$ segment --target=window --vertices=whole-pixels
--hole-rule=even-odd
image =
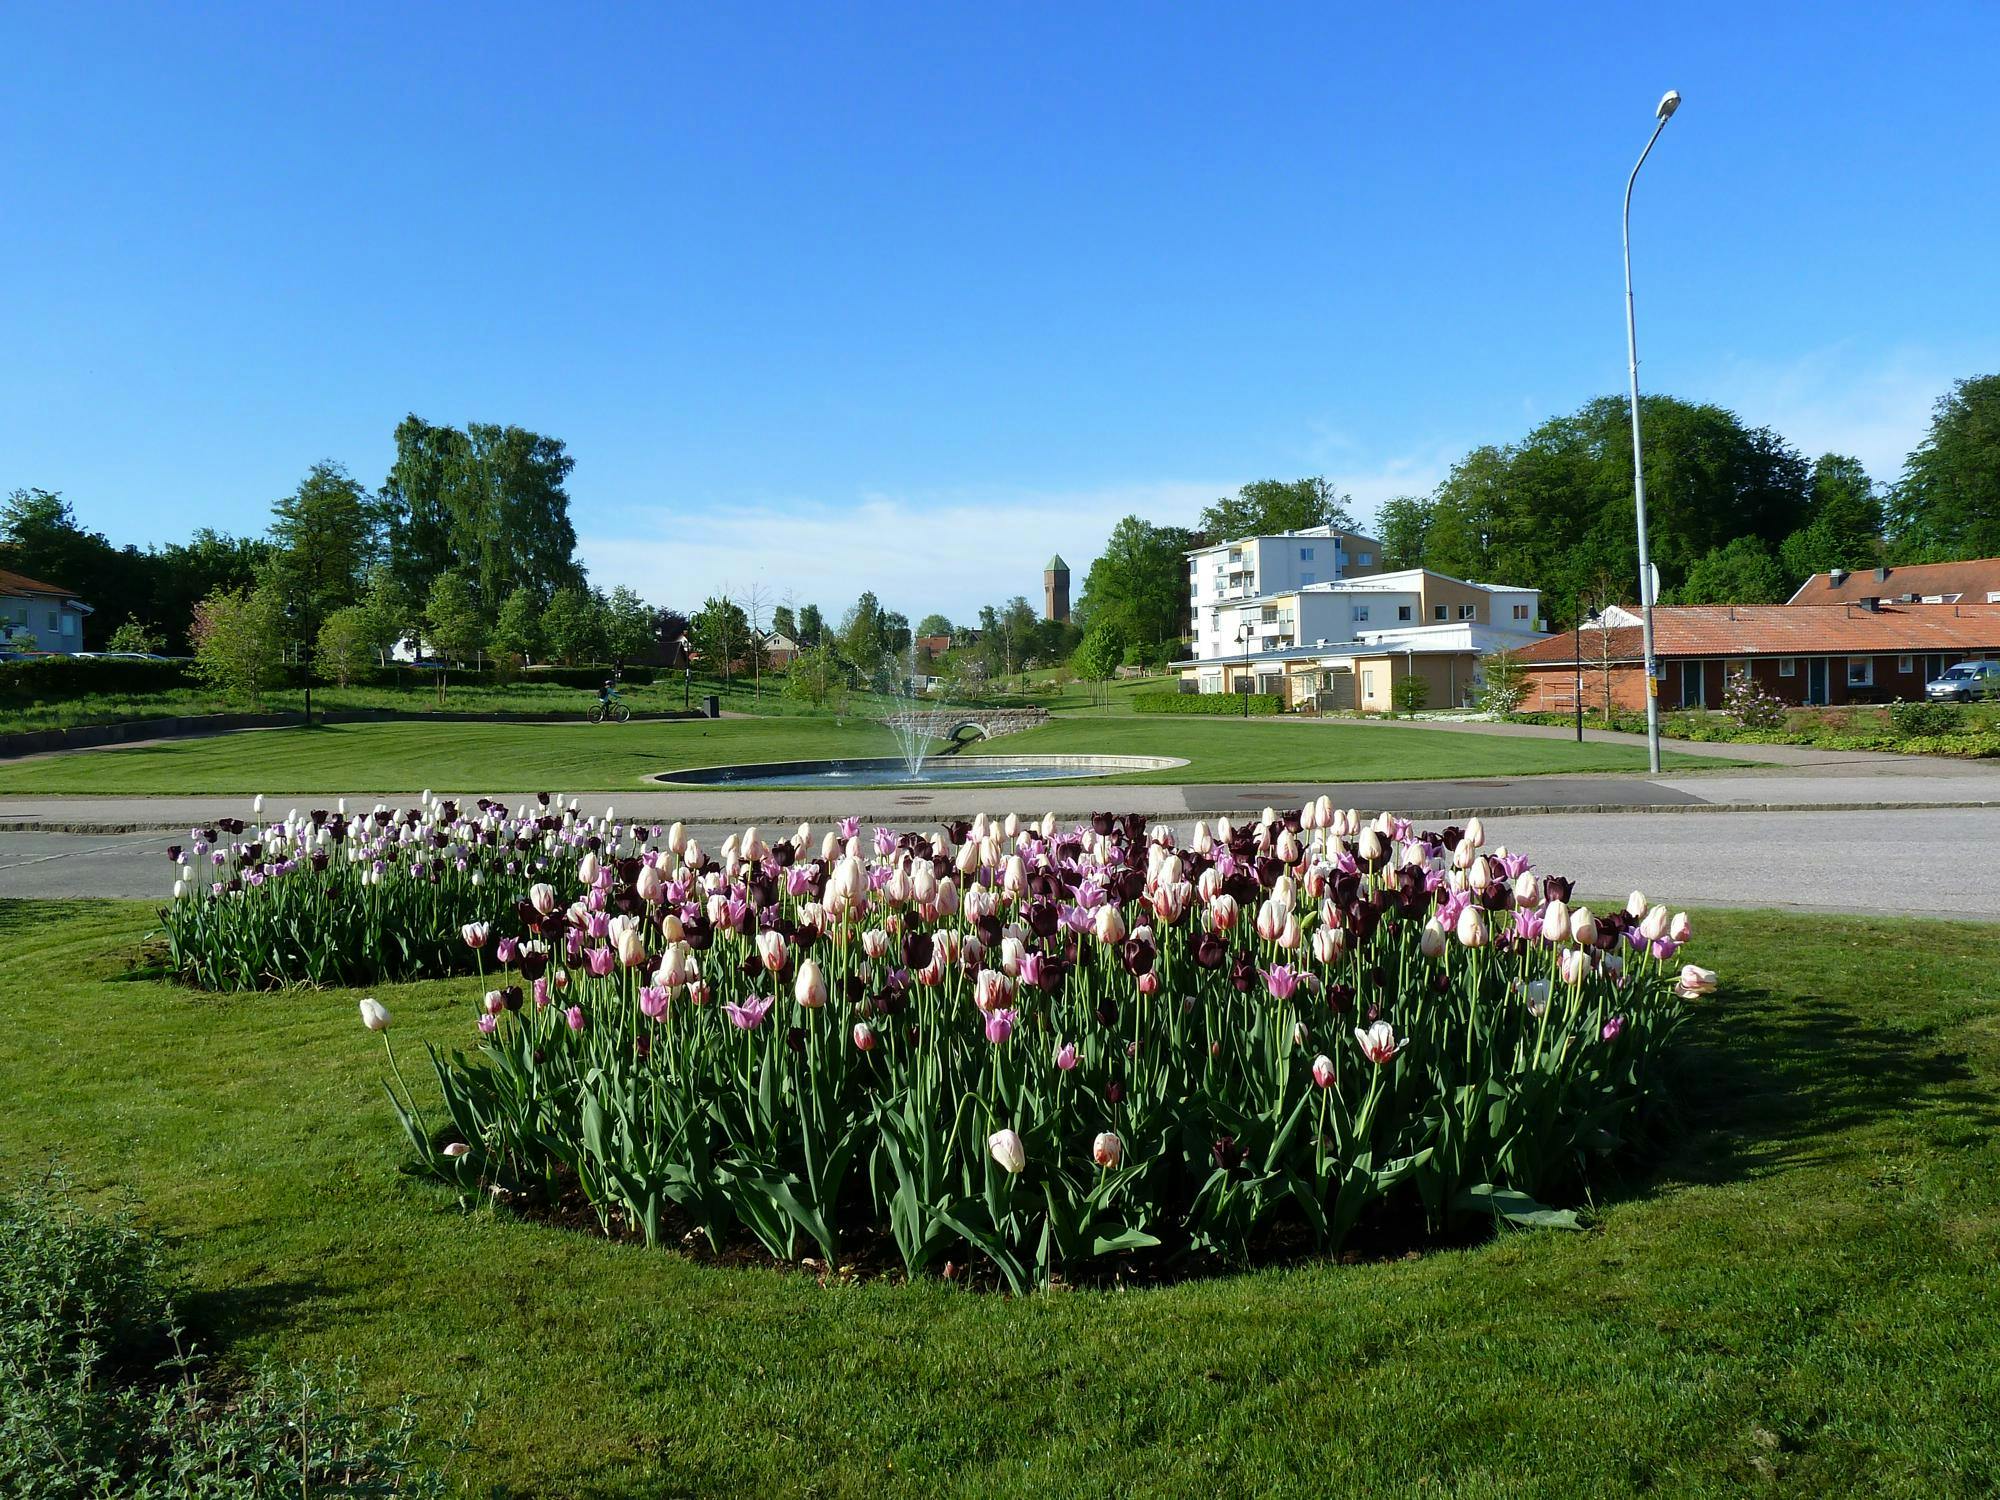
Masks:
[[[1372,669],[1364,669],[1363,676],[1363,696],[1372,696],[1374,692],[1374,680],[1375,674]]]
[[[1517,621],[1527,621],[1530,617],[1530,606],[1522,603],[1512,605],[1512,618]]]
[[[1357,622],[1366,622],[1369,618],[1370,606],[1363,604],[1357,604],[1352,607],[1352,619]]]
[[[1462,621],[1475,619],[1476,615],[1476,604],[1460,604],[1458,618]]]
[[[1913,657],[1909,655],[1900,655],[1898,659],[1897,670],[1899,674],[1907,675],[1913,671]]]
[[[1371,565],[1373,561],[1372,554],[1364,552],[1356,555],[1355,561],[1358,566],[1367,566]]]
[[[1301,561],[1313,561],[1315,549],[1311,547],[1301,547],[1299,550],[1299,556]]]
[[[1778,675],[1782,678],[1792,678],[1796,676],[1796,658],[1790,657],[1783,657],[1778,659]]]
[[[76,634],[77,616],[70,614],[62,614],[61,619],[61,633],[67,636]]]
[[[1448,620],[1449,616],[1448,606],[1439,603],[1434,610],[1434,618],[1439,621],[1444,621]]]
[[[1995,603],[2000,603],[2000,590],[1989,590],[1986,595],[1986,602],[1990,604]]]
[[[1874,662],[1873,657],[1848,657],[1846,681],[1849,688],[1873,686]]]
[[[60,617],[58,611],[48,611],[47,616],[47,628],[52,631],[60,630]]]
[[[1398,610],[1398,620],[1404,622],[1413,621],[1413,605],[1399,605]]]

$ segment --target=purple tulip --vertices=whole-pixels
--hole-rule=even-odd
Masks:
[[[1056,1055],[1056,1065],[1060,1071],[1066,1072],[1074,1070],[1078,1064],[1078,1056],[1076,1047],[1074,1043],[1065,1043]]]
[[[763,1021],[775,1003],[775,995],[769,996],[753,996],[741,1003],[727,1002],[721,1007],[734,1026],[745,1031],[756,1029]]]
[[[601,978],[607,977],[613,971],[616,955],[610,948],[595,948],[588,951],[584,956],[588,970],[592,977]]]
[[[1291,998],[1297,989],[1300,978],[1299,974],[1288,965],[1278,964],[1267,970],[1262,971],[1268,991],[1275,999],[1286,1000]]]
[[[1604,1023],[1601,1032],[1602,1040],[1607,1043],[1615,1042],[1621,1034],[1624,1028],[1624,1016],[1613,1016]]]
[[[586,1017],[581,1005],[572,1005],[565,1014],[567,1023],[570,1029],[575,1032],[582,1032],[586,1025]]]
[[[650,1019],[657,1021],[663,1018],[668,1008],[669,992],[664,986],[649,985],[640,989],[639,1003],[642,1013]]]
[[[518,941],[511,937],[502,937],[495,942],[494,952],[496,961],[502,965],[512,964],[518,950]]]
[[[488,1014],[481,1014],[478,1018],[478,1029],[482,1034],[491,1035],[497,1030],[498,1020],[496,1016]]]
[[[999,1009],[988,1014],[985,1020],[985,1034],[988,1041],[995,1045],[1005,1043],[1013,1033],[1018,1013],[1012,1009]]]

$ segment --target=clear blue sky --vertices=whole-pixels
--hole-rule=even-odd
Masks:
[[[678,605],[753,579],[837,611],[866,585],[914,615],[1038,591],[1040,562],[1060,549],[1080,574],[1121,512],[1188,522],[1208,495],[1258,476],[1326,472],[1360,503],[1430,487],[1468,445],[1505,439],[1624,382],[1617,199],[1666,87],[1687,100],[1646,169],[1634,215],[1646,386],[1726,403],[1813,451],[1839,446],[1888,479],[1951,378],[2000,369],[2000,155],[1993,148],[2000,6],[1127,6],[833,7],[11,6],[0,19],[0,485],[57,488],[114,540],[166,540],[199,525],[261,530],[269,502],[324,456],[379,484],[399,417],[520,422],[568,441],[574,512],[594,576]]]

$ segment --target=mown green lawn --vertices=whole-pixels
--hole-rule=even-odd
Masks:
[[[1990,1496],[2000,1484],[2000,1019],[1989,926],[1739,914],[1699,918],[1697,955],[1726,975],[1689,1036],[1680,1072],[1685,1121],[1657,1166],[1602,1201],[1587,1233],[1522,1235],[1393,1261],[1274,1269],[1137,1292],[1070,1291],[1021,1301],[887,1279],[824,1289],[808,1276],[715,1266],[510,1219],[400,1174],[400,1138],[378,1083],[382,1056],[347,991],[214,999],[125,973],[150,920],[142,907],[0,905],[0,1176],[32,1172],[57,1155],[88,1189],[135,1193],[199,1293],[185,1311],[202,1338],[231,1358],[354,1359],[371,1393],[433,1396],[440,1430],[471,1395],[484,1403],[468,1479],[477,1493],[592,1495],[1549,1494]],[[385,989],[406,1071],[419,1077],[421,1041],[470,1038],[472,983]]]
[[[484,792],[615,790],[641,787],[647,776],[682,768],[740,762],[893,755],[894,741],[883,727],[863,719],[814,717],[623,724],[372,723],[264,730],[33,758],[0,765],[0,792],[101,794],[408,793],[428,787]],[[1602,771],[1643,771],[1644,751],[1631,747],[1369,725],[1129,717],[1061,719],[1044,728],[975,745],[967,754],[1064,753],[1154,754],[1185,758],[1187,766],[1105,779],[1144,782],[1355,781]],[[1668,756],[1675,767],[1729,765],[1713,758]]]

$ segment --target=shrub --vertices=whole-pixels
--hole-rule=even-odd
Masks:
[[[1479,662],[1479,685],[1476,700],[1481,711],[1501,719],[1511,718],[1517,711],[1527,692],[1525,670],[1510,652],[1498,651],[1482,657]]]
[[[1530,876],[1524,856],[1480,854],[1477,829],[1421,833],[1387,816],[1365,829],[1321,803],[1179,848],[1136,816],[1058,828],[1053,815],[1008,837],[982,819],[933,838],[876,828],[865,858],[807,838],[709,852],[672,837],[663,850],[602,827],[603,849],[550,901],[511,971],[482,981],[474,1052],[429,1050],[445,1107],[436,1131],[406,1087],[391,1092],[421,1167],[481,1199],[557,1207],[579,1190],[605,1228],[667,1242],[695,1232],[717,1248],[746,1233],[779,1259],[812,1247],[835,1265],[856,1236],[886,1236],[910,1274],[976,1252],[1016,1291],[1141,1250],[1164,1266],[1211,1258],[1240,1263],[1280,1244],[1337,1248],[1357,1226],[1394,1220],[1448,1233],[1481,1223],[1574,1221],[1538,1200],[1575,1194],[1632,1136],[1686,1002],[1715,978],[1675,960],[1686,919],[1567,911],[1568,882]],[[530,977],[522,958],[566,954],[566,984]],[[367,1002],[362,1019],[389,1039],[387,1013]]]
[[[1413,715],[1427,704],[1431,686],[1427,679],[1416,675],[1406,675],[1395,683],[1391,693],[1393,706],[1400,712]]]
[[[196,605],[190,633],[198,672],[208,684],[234,697],[255,700],[276,680],[280,668],[282,648],[282,614],[276,598],[269,590],[218,589]]]
[[[1217,693],[1187,694],[1175,692],[1141,692],[1132,695],[1131,703],[1134,711],[1141,713],[1188,714],[1242,717],[1245,713],[1245,701],[1247,696],[1249,715],[1268,716],[1283,713],[1283,703],[1279,695],[1259,693]]]
[[[1759,685],[1751,673],[1732,674],[1725,688],[1723,712],[1746,729],[1769,730],[1785,727],[1790,709],[1784,701]]]
[[[101,1217],[79,1208],[59,1175],[0,1198],[0,1493],[23,1500],[87,1495],[445,1494],[444,1475],[417,1452],[418,1430],[411,1402],[385,1411],[363,1403],[351,1369],[323,1382],[309,1370],[263,1367],[246,1382],[231,1382],[184,1348],[155,1244],[124,1215]]]
[[[1963,728],[1967,717],[1961,705],[1950,702],[1920,701],[1893,703],[1888,712],[1890,723],[1896,734],[1904,738],[1951,735]]]
[[[189,662],[175,661],[119,660],[50,656],[0,664],[0,701],[18,704],[102,695],[125,695],[172,691],[195,685],[202,681]]]

